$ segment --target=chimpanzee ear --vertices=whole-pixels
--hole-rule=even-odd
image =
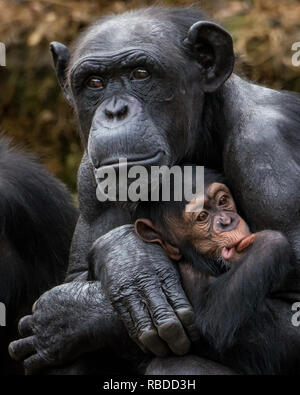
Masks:
[[[178,261],[182,258],[178,248],[170,244],[169,242],[165,241],[159,231],[156,229],[151,221],[145,218],[141,218],[136,220],[135,225],[135,230],[142,240],[146,242],[155,243],[159,243],[165,250],[170,259]]]
[[[140,218],[142,219],[137,219],[135,222],[135,230],[136,232],[140,237],[143,241],[148,242],[154,243],[157,242],[161,245],[162,245],[162,239],[160,233],[156,230],[154,226],[150,220],[145,218]]]
[[[66,46],[58,42],[52,42],[50,45],[50,50],[52,55],[57,77],[60,85],[68,102],[72,105],[72,101],[67,82],[66,75],[67,68],[71,57],[69,50]]]
[[[191,26],[189,30],[188,35],[184,42],[191,53],[198,61],[201,68],[201,72],[203,76],[203,90],[207,92],[213,92],[225,82],[232,73],[234,65],[234,55],[232,38],[230,34],[220,26],[212,22],[204,21],[199,21]]]

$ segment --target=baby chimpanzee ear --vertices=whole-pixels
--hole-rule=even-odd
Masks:
[[[162,238],[160,234],[156,229],[152,223],[151,220],[144,218],[140,218],[142,219],[137,219],[135,222],[135,230],[142,240],[146,242],[153,242],[153,243],[157,242],[162,245]]]
[[[178,261],[182,258],[178,248],[172,245],[164,239],[160,231],[156,229],[152,222],[148,219],[144,218],[140,218],[135,221],[135,230],[137,234],[143,241],[151,243],[159,243],[165,250],[170,259]]]

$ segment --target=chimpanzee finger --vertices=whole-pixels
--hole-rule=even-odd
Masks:
[[[38,354],[34,354],[25,360],[23,364],[25,371],[25,375],[33,375],[38,373],[47,368],[54,366],[55,365],[51,361],[47,360],[43,357],[39,356]]]
[[[195,342],[199,340],[200,336],[200,333],[196,326],[195,320],[195,316],[194,311],[191,316],[190,312],[185,309],[180,309],[176,310],[175,308],[175,312],[183,325],[186,332],[191,342]]]
[[[127,309],[121,304],[116,307],[119,312],[128,331],[130,337],[136,342],[143,352],[151,352],[157,356],[161,356],[162,357],[167,355],[169,351],[167,346],[160,338],[150,316],[146,306],[140,300],[137,296]]]
[[[168,355],[169,354],[169,350],[167,346],[159,336],[159,335],[156,328],[151,328],[153,329],[148,328],[146,329],[144,328],[140,333],[139,337],[138,338],[140,342],[146,346],[148,350],[149,350],[155,355],[158,357],[164,357]]]
[[[181,323],[166,299],[166,297],[161,290],[156,290],[154,293],[153,290],[144,289],[144,296],[150,313],[155,326],[156,326],[159,336],[165,341],[173,352],[178,355],[185,355],[189,350],[190,346],[190,342]]]
[[[195,320],[195,314],[193,308],[185,295],[184,291],[180,283],[177,279],[173,279],[171,283],[167,280],[162,283],[162,288],[166,296],[169,303],[175,312],[177,316],[181,322],[187,333],[191,341],[197,341],[199,338],[199,334],[196,329]]]
[[[8,348],[9,355],[10,355],[12,359],[19,361],[23,361],[26,358],[31,355],[35,352],[35,349],[33,341],[34,337],[33,336],[27,338],[18,340],[11,342]]]
[[[32,315],[30,315],[23,317],[19,322],[18,326],[18,330],[19,332],[22,337],[27,337],[32,335],[33,334],[32,327]]]

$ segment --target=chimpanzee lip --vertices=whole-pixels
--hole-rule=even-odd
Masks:
[[[124,157],[126,156],[123,157],[127,159],[127,166],[141,165],[145,166],[150,165],[160,165],[162,157],[165,155],[164,151],[160,150],[153,153],[140,154],[136,154],[133,156]],[[116,168],[120,166],[119,159],[121,158],[111,157],[107,159],[103,161],[102,161],[99,167],[96,167],[96,169],[106,167],[112,167]]]
[[[228,249],[237,247],[241,242],[253,234],[250,231],[248,234],[242,237],[233,243],[230,244],[224,247],[228,248]]]
[[[232,258],[234,251],[233,253],[234,248],[232,247],[228,248],[230,247],[223,247],[221,252],[221,256],[226,260],[230,260]]]
[[[247,236],[245,236],[239,239],[235,242],[227,246],[224,246],[228,249],[229,249],[237,247],[240,243],[240,242],[249,236],[248,234]]]
[[[233,253],[232,249],[233,250],[236,249],[241,242],[249,237],[251,234],[248,235],[240,238],[240,239],[233,243],[227,246],[224,246],[221,251],[221,255],[224,259],[225,252],[227,256],[228,254],[229,260],[232,257]]]

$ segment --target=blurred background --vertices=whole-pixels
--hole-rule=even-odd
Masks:
[[[129,9],[157,4],[172,6],[184,6],[194,4],[202,8],[219,22],[233,35],[236,52],[240,55],[235,71],[253,80],[272,88],[293,90],[300,92],[300,68],[293,67],[291,63],[292,52],[291,47],[294,42],[300,41],[300,0],[204,0],[200,1],[182,0],[167,0],[163,1],[139,0],[0,0],[0,42],[4,42],[7,48],[7,67],[0,67],[0,127],[6,135],[12,136],[17,144],[36,153],[51,171],[65,182],[74,192],[76,188],[76,174],[82,153],[79,137],[71,110],[64,100],[57,83],[48,49],[50,42],[55,40],[68,44],[88,25],[100,16],[105,14],[122,12]]]

